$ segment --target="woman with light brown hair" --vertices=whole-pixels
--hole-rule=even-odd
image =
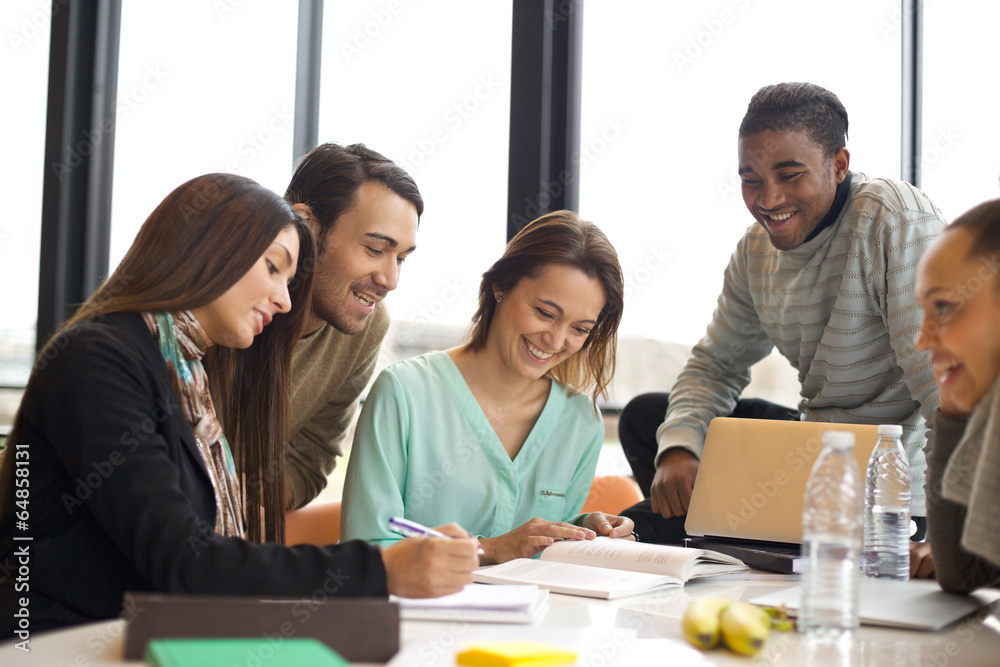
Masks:
[[[125,590],[207,594],[310,595],[329,586],[329,572],[339,572],[338,595],[439,595],[461,589],[476,564],[476,543],[468,539],[410,541],[382,552],[360,542],[335,546],[283,547],[283,448],[290,362],[311,289],[313,235],[280,197],[243,176],[209,173],[177,187],[149,216],[117,270],[47,343],[35,364],[0,465],[0,562],[29,561],[30,588],[23,587],[7,567],[0,570],[0,638],[119,615]],[[451,534],[465,536],[457,527],[445,527]]]
[[[595,401],[604,394],[613,374],[617,331],[623,308],[623,278],[616,252],[603,232],[570,211],[556,211],[531,222],[510,241],[502,257],[483,276],[468,343],[454,349],[426,354],[391,366],[375,382],[359,418],[345,486],[342,520],[343,536],[387,544],[398,538],[388,530],[388,519],[395,514],[427,525],[453,520],[481,537],[484,564],[534,555],[557,539],[591,539],[597,535],[632,538],[632,520],[599,513],[579,514],[590,487],[604,435],[603,421]]]

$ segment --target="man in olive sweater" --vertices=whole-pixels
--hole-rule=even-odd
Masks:
[[[287,446],[285,463],[286,501],[290,509],[304,506],[321,492],[342,448],[361,393],[375,370],[380,347],[390,319],[383,298],[396,287],[403,261],[414,250],[423,201],[414,180],[398,165],[361,144],[342,146],[328,142],[313,149],[298,163],[284,197],[311,226],[317,240],[314,290],[303,336],[295,348],[292,371],[292,406],[289,421],[291,438]]]
[[[714,416],[728,416],[903,425],[903,442],[910,460],[913,515],[923,533],[926,428],[937,406],[938,395],[929,358],[912,344],[921,319],[912,288],[920,255],[945,226],[939,211],[921,191],[909,184],[850,171],[846,142],[848,114],[835,94],[811,83],[785,83],[762,88],[752,99],[739,131],[738,155],[744,202],[755,221],[739,242],[725,271],[723,286],[713,318],[669,394],[644,394],[625,407],[619,427],[623,449],[648,499],[622,513],[632,518],[643,541],[677,542],[685,536],[683,527],[709,422]],[[750,367],[776,348],[798,372],[801,400],[796,411],[755,399],[738,400],[749,381]]]

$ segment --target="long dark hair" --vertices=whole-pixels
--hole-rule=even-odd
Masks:
[[[624,280],[616,251],[602,231],[593,223],[581,220],[577,214],[564,209],[542,216],[525,226],[508,244],[501,258],[483,275],[479,292],[479,308],[473,317],[467,349],[477,351],[485,348],[496,307],[494,289],[508,293],[521,279],[535,276],[547,265],[562,265],[577,269],[600,282],[606,294],[606,303],[582,348],[550,371],[552,377],[591,395],[594,400],[600,395],[605,396],[614,372],[618,328],[622,315],[624,299]]]
[[[36,370],[49,351],[73,327],[96,316],[119,312],[176,312],[204,306],[220,296],[252,268],[284,227],[294,225],[301,243],[297,271],[289,290],[292,306],[290,313],[279,314],[248,349],[240,350],[214,345],[205,356],[204,362],[219,420],[232,446],[237,471],[243,479],[244,503],[249,538],[254,542],[282,539],[284,527],[284,457],[291,358],[311,294],[314,247],[313,235],[282,198],[247,177],[218,173],[197,177],[176,188],[150,214],[117,269],[47,342],[36,362]],[[8,483],[12,474],[12,456],[7,453],[0,479]],[[8,448],[18,440],[20,408],[8,442]],[[0,484],[11,490],[2,501],[9,504],[12,485]]]

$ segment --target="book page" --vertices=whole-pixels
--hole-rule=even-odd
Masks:
[[[556,562],[546,562],[530,559],[515,559],[501,564],[479,569],[473,573],[474,581],[486,583],[530,583],[548,588],[555,592],[606,598],[611,598],[646,591],[665,586],[682,584],[679,579],[666,576],[581,565]]]
[[[598,537],[593,540],[565,540],[554,543],[542,552],[541,559],[646,573],[667,575],[686,580],[689,568],[688,561],[694,561],[698,555],[698,551],[682,547],[637,543],[629,540]]]
[[[691,578],[740,571],[748,568],[737,559],[714,552],[677,546],[637,543],[629,540],[598,537],[593,540],[565,540],[554,543],[542,552],[540,559],[676,577],[686,582]]]

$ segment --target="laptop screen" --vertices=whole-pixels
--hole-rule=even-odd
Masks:
[[[848,431],[855,434],[854,454],[863,480],[868,460],[878,438],[878,425],[726,418],[716,418],[710,423],[685,525],[686,532],[693,536],[718,537],[802,544],[802,513],[805,488],[812,466],[822,447],[822,433],[828,430]]]

